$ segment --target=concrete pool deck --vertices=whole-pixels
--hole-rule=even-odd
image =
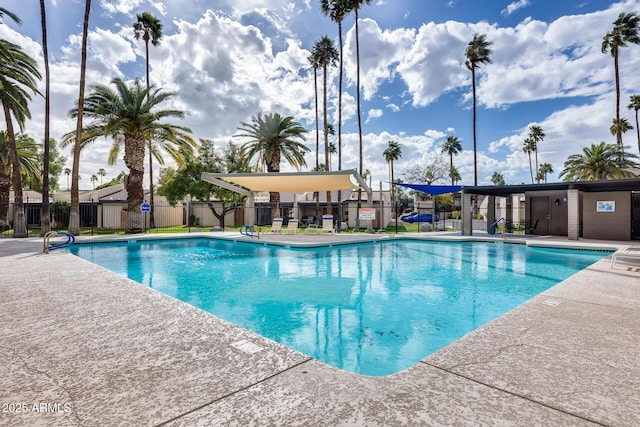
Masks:
[[[365,377],[336,369],[63,251],[42,254],[42,238],[0,239],[0,416],[0,426],[217,425],[587,425],[640,426],[640,271],[621,268],[611,269],[609,256],[402,372],[387,377]],[[390,238],[394,235],[283,236],[263,234],[259,243],[314,244]],[[630,246],[631,242],[571,241],[550,238],[531,240],[536,244],[606,248]],[[250,240],[235,233],[204,233],[208,236]],[[466,239],[448,234],[437,238]]]

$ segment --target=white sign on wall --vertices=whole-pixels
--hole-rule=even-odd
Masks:
[[[359,219],[362,220],[375,220],[375,209],[373,208],[360,208],[359,211]]]
[[[597,201],[597,212],[615,212],[615,201]]]

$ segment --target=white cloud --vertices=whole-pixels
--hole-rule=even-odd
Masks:
[[[383,116],[383,111],[380,109],[370,109],[367,114],[366,124],[367,123],[368,123],[372,120],[377,119]]]
[[[528,0],[519,0],[509,4],[506,8],[501,11],[501,14],[506,16],[510,15],[517,10],[518,10],[530,5],[530,1]]]

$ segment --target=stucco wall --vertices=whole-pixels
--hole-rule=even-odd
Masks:
[[[631,200],[629,192],[600,192],[596,193],[584,193],[583,198],[583,237],[589,239],[618,240],[626,241],[631,239]],[[615,202],[615,211],[611,212],[597,212],[597,201],[611,201]]]

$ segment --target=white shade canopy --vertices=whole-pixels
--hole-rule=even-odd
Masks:
[[[252,192],[268,191],[273,192],[295,192],[293,193],[324,191],[362,189],[368,192],[370,191],[365,182],[355,169],[323,172],[259,173],[228,174],[208,173],[203,173],[200,179],[236,191],[238,187],[231,188],[227,185],[231,183],[245,188]]]

